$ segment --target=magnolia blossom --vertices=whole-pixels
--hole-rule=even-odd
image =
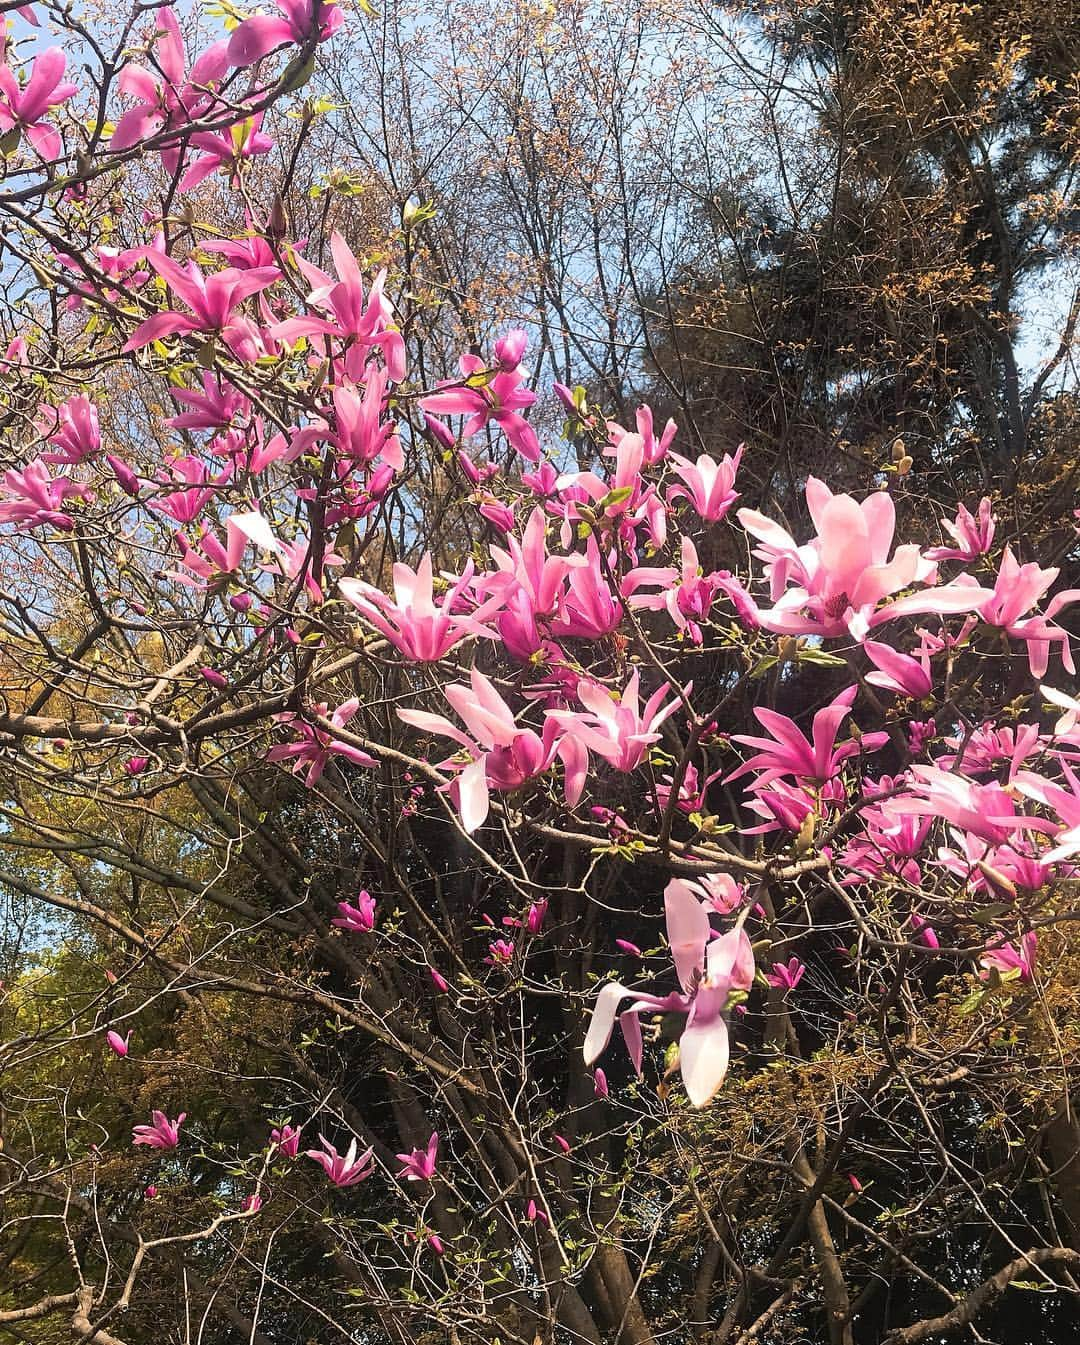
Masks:
[[[796,957],[792,956],[786,964],[780,963],[774,963],[770,972],[764,973],[765,979],[771,987],[788,991],[793,991],[801,981],[806,971],[805,965]]]
[[[132,1143],[162,1150],[175,1148],[179,1141],[180,1128],[186,1117],[185,1111],[179,1114],[175,1121],[170,1121],[164,1112],[157,1110],[152,1110],[152,1123],[134,1126]]]
[[[403,1166],[396,1176],[411,1181],[431,1181],[435,1174],[439,1143],[438,1133],[432,1133],[425,1149],[414,1148],[410,1153],[400,1153],[395,1155]]]
[[[290,727],[297,738],[292,742],[272,747],[267,754],[266,760],[290,762],[293,774],[304,774],[304,783],[309,789],[316,785],[333,756],[339,756],[357,765],[374,766],[378,764],[369,754],[334,737],[332,731],[324,730],[308,722],[303,715],[291,711],[274,716],[275,722]],[[331,713],[325,703],[315,706],[314,711],[321,719],[328,719],[333,728],[340,729],[350,722],[359,709],[359,699],[352,698],[341,705]]]
[[[942,527],[952,538],[955,545],[932,548],[924,552],[926,559],[936,562],[953,559],[970,562],[989,552],[994,537],[996,520],[992,516],[990,499],[985,497],[980,502],[976,517],[963,504],[959,504],[955,522],[942,521]]]
[[[547,715],[585,748],[607,760],[617,771],[632,772],[640,766],[650,745],[660,739],[659,727],[679,708],[679,699],[674,699],[665,706],[664,701],[671,690],[666,686],[659,687],[639,711],[639,696],[640,671],[635,669],[621,694],[616,699],[597,683],[582,681],[577,688],[577,697],[586,712],[548,710]],[[689,685],[683,693],[688,695],[691,689]]]
[[[129,1053],[130,1045],[130,1041],[132,1034],[131,1030],[123,1037],[114,1030],[109,1030],[106,1035],[108,1044],[115,1054],[121,1058],[126,1057]]]
[[[734,489],[735,478],[746,446],[740,445],[733,456],[726,454],[719,462],[705,454],[700,455],[695,463],[675,453],[670,453],[670,461],[683,484],[672,487],[667,494],[669,504],[679,498],[687,499],[702,519],[708,522],[717,522],[725,516],[740,495]]]
[[[987,594],[975,584],[939,586],[876,610],[879,602],[912,585],[930,583],[935,577],[935,564],[922,557],[916,545],[901,545],[890,558],[895,528],[895,509],[890,495],[879,491],[860,503],[847,495],[836,495],[821,481],[811,476],[806,483],[806,501],[817,535],[801,547],[783,527],[756,511],[744,509],[737,514],[743,527],[762,543],[753,553],[766,564],[774,607],[758,613],[762,627],[780,634],[865,637],[871,627],[902,615],[972,611]]]
[[[1037,940],[1036,931],[1029,931],[1021,936],[1018,947],[1011,943],[1000,943],[988,942],[986,950],[979,959],[983,970],[980,974],[984,979],[988,978],[991,969],[996,970],[1003,978],[1012,979],[1019,978],[1023,983],[1033,981]]]
[[[367,890],[360,890],[354,905],[344,900],[337,902],[338,917],[331,919],[331,925],[355,932],[370,932],[374,928],[377,903]]]
[[[33,147],[43,160],[51,162],[58,158],[62,148],[60,134],[43,119],[48,113],[78,92],[78,85],[63,80],[66,66],[66,55],[60,48],[54,47],[46,50],[33,60],[30,76],[23,88],[9,65],[0,63],[0,132],[8,132],[16,128],[22,130]],[[0,42],[0,57],[4,51]]]
[[[294,1128],[288,1123],[279,1128],[272,1129],[270,1135],[271,1144],[283,1157],[295,1158],[298,1153],[302,1128]]]
[[[319,1139],[323,1149],[306,1151],[306,1156],[321,1165],[332,1184],[342,1188],[354,1185],[371,1176],[374,1170],[373,1146],[358,1156],[356,1138],[352,1139],[346,1154],[342,1155],[320,1132]]]
[[[434,581],[431,555],[425,552],[415,572],[405,563],[396,563],[393,568],[394,600],[374,586],[355,578],[343,578],[338,585],[342,595],[397,649],[409,659],[425,662],[436,662],[469,635],[495,639],[494,632],[483,622],[501,607],[501,599],[491,598],[466,615],[455,610],[472,583],[474,568],[471,559],[439,606],[434,601]]]
[[[639,1018],[642,1013],[683,1013],[688,1016],[679,1041],[680,1065],[688,1096],[695,1107],[705,1105],[719,1089],[727,1070],[729,1055],[728,1031],[724,1013],[732,990],[749,990],[754,976],[754,956],[747,936],[741,925],[714,939],[706,908],[682,880],[673,880],[664,892],[668,940],[682,991],[660,996],[632,990],[614,981],[600,989],[584,1045],[584,1062],[589,1066],[607,1049],[617,1016],[635,1069],[640,1073],[643,1047]],[[620,1004],[629,997],[632,1004],[620,1013]]]
[[[733,734],[732,741],[760,750],[727,778],[729,782],[751,772],[758,772],[754,788],[762,788],[787,775],[823,784],[833,779],[844,761],[853,755],[878,749],[888,741],[887,732],[873,732],[839,745],[835,742],[840,725],[850,712],[858,689],[853,686],[841,692],[813,717],[812,736],[809,740],[789,717],[765,708],[756,707],[753,714],[773,737],[767,738]]]

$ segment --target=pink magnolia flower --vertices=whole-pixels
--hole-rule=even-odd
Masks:
[[[942,520],[943,529],[953,538],[954,545],[931,548],[924,553],[927,560],[936,562],[952,559],[970,562],[989,552],[994,537],[996,520],[992,516],[990,499],[984,496],[979,505],[976,518],[963,504],[959,505],[954,524]]]
[[[123,1058],[128,1055],[130,1047],[130,1041],[132,1034],[131,1030],[123,1037],[114,1030],[109,1030],[106,1035],[108,1044],[117,1056]]]
[[[218,170],[228,173],[230,185],[234,187],[238,184],[241,165],[251,158],[266,154],[274,148],[275,141],[261,130],[263,115],[261,111],[236,122],[225,132],[198,132],[190,137],[190,146],[200,154],[190,165],[179,182],[179,190],[185,192],[193,189]]]
[[[146,1187],[144,1191],[144,1198],[151,1200],[156,1199],[158,1195],[158,1188],[152,1184]]]
[[[780,634],[814,634],[830,637],[852,634],[861,640],[871,627],[899,616],[931,612],[943,613],[971,611],[986,594],[976,585],[944,585],[875,610],[880,601],[915,583],[930,583],[935,576],[935,565],[923,558],[915,545],[900,546],[889,559],[895,528],[895,508],[889,494],[879,491],[860,503],[847,495],[834,495],[822,481],[810,476],[806,486],[806,500],[817,536],[801,547],[783,527],[754,510],[739,510],[739,521],[761,544],[753,553],[766,564],[774,607],[758,613],[762,627]]]
[[[537,1203],[534,1199],[530,1199],[526,1208],[526,1219],[532,1223],[538,1223],[544,1226],[548,1226],[550,1221],[548,1215]]]
[[[513,943],[503,939],[493,940],[489,945],[489,955],[483,960],[487,965],[507,967],[512,963],[515,952],[515,947]]]
[[[1026,829],[1054,833],[1054,847],[1040,857],[1044,865],[1071,858],[1080,852],[1080,782],[1066,760],[1058,760],[1068,788],[1031,771],[1019,771],[1013,779],[1013,784],[1023,795],[1049,808],[1060,822],[1061,826],[1028,818],[1023,823]]]
[[[372,585],[355,578],[341,579],[339,588],[345,598],[396,648],[409,659],[426,662],[438,661],[469,635],[481,638],[495,638],[494,633],[484,622],[500,608],[502,599],[494,598],[482,603],[469,614],[455,613],[454,609],[470,586],[474,571],[471,559],[440,605],[434,603],[431,553],[424,553],[416,572],[402,562],[393,566],[394,600]]]
[[[679,498],[686,498],[705,522],[717,522],[725,516],[740,495],[733,488],[745,445],[740,445],[733,456],[726,454],[720,462],[705,454],[700,455],[695,463],[675,453],[670,453],[670,460],[683,483],[668,489],[667,498],[669,505]]]
[[[364,381],[368,351],[373,347],[381,348],[388,378],[394,382],[401,382],[405,375],[405,350],[403,336],[393,324],[393,308],[384,293],[386,271],[379,272],[365,301],[363,278],[355,257],[341,234],[335,230],[331,235],[331,250],[338,276],[337,281],[302,257],[296,256],[296,265],[313,288],[307,297],[308,304],[332,315],[326,319],[312,314],[287,319],[271,328],[273,338],[293,343],[300,337],[320,336],[339,339],[349,344],[343,362],[346,376],[358,382]]]
[[[161,76],[136,65],[128,65],[121,71],[118,86],[121,93],[138,101],[119,119],[110,141],[110,147],[118,152],[167,129],[180,131],[207,110],[214,99],[212,91],[220,84],[228,68],[227,43],[223,41],[214,44],[196,60],[188,74],[187,59],[179,23],[172,7],[163,7],[155,12],[156,36],[154,63]],[[172,144],[162,151],[162,161],[169,173],[175,172],[180,156],[179,145]]]
[[[551,633],[558,638],[571,637],[597,640],[615,632],[623,617],[623,608],[617,597],[612,593],[602,568],[599,547],[595,537],[591,534],[586,545],[586,556],[574,558],[577,562],[567,569],[564,591],[560,595],[557,615],[550,625]]]
[[[593,1076],[594,1086],[594,1095],[599,1098],[607,1098],[610,1092],[605,1072],[602,1068],[597,1067],[594,1072]]]
[[[581,796],[587,769],[587,755],[573,738],[559,735],[559,725],[550,718],[546,718],[542,735],[518,726],[513,713],[490,680],[475,667],[470,672],[470,685],[451,684],[443,692],[469,731],[465,733],[445,717],[418,710],[400,709],[397,716],[413,727],[451,739],[463,746],[471,760],[464,765],[451,759],[440,766],[459,769],[452,786],[465,831],[473,832],[488,816],[491,789],[511,793],[549,769],[558,756],[566,767],[566,796],[572,808]]]
[[[1058,612],[1080,600],[1080,590],[1065,590],[1053,596],[1043,614],[1024,618],[1047,592],[1059,575],[1058,567],[1044,570],[1034,563],[1020,565],[1007,545],[1004,552],[993,591],[977,606],[978,614],[987,624],[1000,628],[1011,638],[1024,641],[1027,646],[1029,665],[1033,677],[1042,678],[1047,670],[1051,645],[1059,645],[1063,667],[1071,674],[1076,672],[1068,632],[1053,623]]]
[[[535,431],[520,413],[535,402],[537,395],[524,385],[522,372],[516,367],[512,372],[502,369],[492,377],[480,357],[466,353],[459,358],[461,380],[440,383],[439,390],[422,399],[421,406],[424,412],[439,415],[458,415],[467,417],[461,438],[469,438],[478,433],[491,421],[498,425],[514,448],[530,462],[539,462],[540,446]]]
[[[653,466],[665,459],[678,427],[673,419],[668,420],[659,438],[655,435],[652,409],[647,405],[642,405],[637,409],[635,418],[637,433],[642,442],[642,460],[645,466]],[[606,425],[612,449],[604,449],[605,455],[610,455],[613,450],[617,450],[622,440],[629,432],[614,422],[608,421]]]
[[[55,466],[76,466],[100,451],[101,443],[97,408],[88,396],[80,393],[55,407],[43,405],[41,409],[42,421],[40,427],[52,446],[52,450],[41,455],[43,461]]]
[[[317,39],[320,43],[329,39],[342,25],[344,17],[340,7],[331,0],[274,0],[283,17],[276,17],[258,14],[244,20],[237,26],[228,42],[228,59],[230,64],[241,68],[252,65],[277,47],[288,44],[303,45],[317,29]]]
[[[331,920],[331,925],[355,932],[371,932],[374,928],[377,903],[367,890],[361,890],[356,899],[357,904],[353,905],[344,900],[337,903],[339,916]]]
[[[46,114],[78,92],[78,85],[63,81],[67,58],[63,50],[53,47],[35,57],[25,88],[21,86],[15,74],[7,64],[0,64],[0,132],[7,132],[19,127],[44,161],[53,162],[59,155],[62,147],[59,133],[44,120]]]
[[[936,951],[940,949],[940,943],[936,932],[922,916],[913,912],[909,922],[918,942],[930,949]]]
[[[196,578],[172,571],[173,576],[182,582],[197,585],[202,582],[217,581],[236,572],[240,567],[247,546],[252,543],[262,550],[280,554],[283,548],[274,535],[269,523],[259,511],[231,514],[226,521],[226,542],[224,546],[208,526],[202,525],[192,541],[182,533],[176,533],[176,540],[182,552],[181,565]]]
[[[400,1153],[395,1155],[403,1165],[400,1171],[396,1174],[399,1179],[403,1178],[410,1181],[431,1181],[435,1175],[437,1158],[439,1147],[439,1137],[437,1132],[432,1132],[426,1149],[415,1148],[409,1153]]]
[[[441,1257],[445,1254],[445,1246],[441,1238],[436,1234],[433,1233],[428,1235],[427,1242],[434,1254]]]
[[[559,1134],[555,1133],[552,1137],[554,1141],[563,1154],[570,1154],[572,1147],[570,1143],[566,1138]]]
[[[877,670],[866,675],[867,682],[898,694],[920,699],[930,694],[933,684],[930,672],[929,654],[924,651],[918,659],[899,652],[887,644],[866,640],[862,646]]]
[[[766,980],[771,987],[793,992],[804,976],[806,968],[797,957],[792,956],[786,964],[774,963],[770,972],[764,973]]]
[[[548,912],[549,902],[547,898],[542,898],[541,900],[530,905],[525,922],[527,932],[535,938],[541,931]]]
[[[179,1141],[180,1128],[186,1117],[186,1113],[181,1112],[175,1121],[170,1121],[162,1111],[154,1109],[152,1113],[152,1124],[134,1126],[132,1143],[162,1150],[175,1148]]]
[[[631,607],[667,611],[676,627],[688,635],[694,644],[702,644],[701,622],[707,620],[714,596],[722,587],[715,575],[704,576],[699,566],[697,551],[691,539],[684,536],[681,545],[681,568],[667,567],[641,567],[628,572],[622,583],[622,593],[629,598]],[[637,589],[643,586],[660,586],[665,591],[655,594],[638,594]]]
[[[723,1014],[732,990],[749,990],[754,978],[754,955],[747,936],[741,926],[714,939],[706,908],[683,882],[675,879],[665,890],[665,909],[668,940],[682,991],[660,996],[631,990],[616,982],[605,984],[599,992],[584,1045],[585,1065],[591,1065],[608,1046],[617,1015],[634,1067],[640,1074],[643,1046],[639,1018],[642,1013],[680,1013],[688,1015],[679,1043],[680,1065],[688,1097],[694,1106],[704,1106],[719,1089],[727,1070],[729,1058],[728,1028]],[[621,1002],[629,997],[631,1006],[619,1014]]]
[[[503,372],[512,373],[518,368],[526,350],[528,342],[528,337],[526,331],[519,329],[513,329],[494,343],[495,364]]]
[[[1033,980],[1037,945],[1036,931],[1028,931],[1021,937],[1019,947],[1008,942],[1000,943],[988,942],[986,950],[980,957],[980,964],[984,969],[979,975],[986,980],[991,969],[996,969],[1005,979],[1018,979],[1029,984]]]
[[[268,761],[290,761],[292,773],[299,774],[306,768],[304,783],[309,789],[317,784],[332,756],[340,756],[358,765],[373,766],[379,764],[369,754],[337,739],[328,731],[311,724],[299,713],[287,712],[274,716],[275,722],[289,726],[297,737],[293,742],[272,747],[267,754]],[[334,728],[342,728],[355,716],[360,704],[358,698],[351,698],[329,714],[327,704],[321,703],[315,707],[315,713],[321,718],[328,719]]]
[[[260,1211],[263,1203],[262,1198],[258,1193],[251,1193],[244,1198],[241,1204],[241,1212],[247,1214],[254,1214]]]
[[[450,985],[446,979],[436,968],[429,966],[428,971],[431,980],[436,989],[440,993],[445,993],[449,991]]]
[[[586,712],[549,710],[547,716],[584,747],[605,759],[618,771],[632,772],[640,766],[651,744],[660,739],[659,727],[680,707],[677,697],[664,707],[670,689],[666,686],[659,687],[648,700],[643,709],[639,709],[640,670],[635,669],[626,686],[617,698],[613,698],[603,686],[583,679],[577,687],[577,697]]]
[[[640,958],[643,954],[641,948],[637,945],[628,940],[621,938],[615,938],[615,946],[628,955]]]
[[[218,430],[227,428],[235,421],[243,419],[249,413],[251,404],[247,397],[228,383],[223,383],[210,370],[201,374],[202,392],[181,388],[170,388],[173,399],[191,409],[169,419],[165,422],[172,428],[194,430]]]
[[[298,1153],[302,1128],[294,1128],[288,1123],[279,1128],[272,1129],[270,1134],[271,1144],[283,1157],[295,1158]]]
[[[335,388],[333,396],[336,426],[335,443],[343,459],[366,465],[380,458],[396,471],[400,471],[405,461],[395,422],[384,418],[383,414],[388,398],[388,372],[372,363],[364,367],[363,397],[359,396],[353,384],[341,383]]]
[[[132,776],[138,775],[144,772],[150,763],[150,758],[146,756],[132,756],[125,761],[124,765],[124,769],[126,773]]]
[[[89,488],[73,481],[67,476],[51,478],[44,462],[39,458],[30,462],[22,470],[8,469],[0,482],[0,489],[7,498],[0,502],[0,522],[14,522],[21,530],[47,524],[65,531],[72,531],[75,519],[62,508],[68,500],[88,498],[91,494]]]
[[[169,310],[156,314],[141,323],[123,347],[123,353],[134,351],[167,336],[190,333],[220,336],[233,355],[242,362],[253,363],[263,352],[258,330],[250,320],[238,315],[236,311],[245,299],[264,290],[281,277],[276,265],[242,270],[229,267],[206,277],[196,262],[189,260],[183,268],[168,255],[147,249],[147,261],[167,283],[174,296],[188,307],[189,313]]]
[[[321,1165],[332,1184],[342,1188],[354,1185],[371,1176],[374,1170],[373,1146],[358,1156],[356,1138],[352,1139],[345,1155],[339,1154],[335,1147],[320,1133],[319,1139],[324,1151],[314,1150],[306,1151],[305,1155]]]
[[[711,784],[723,774],[722,770],[714,771],[702,781],[696,767],[691,762],[686,768],[678,793],[676,805],[677,811],[685,815],[704,812],[705,806],[706,792]],[[666,811],[670,804],[674,780],[673,774],[666,774],[656,786],[657,798],[661,808]]]
[[[812,740],[808,740],[792,719],[772,710],[759,707],[754,709],[755,716],[772,737],[765,738],[734,734],[731,741],[760,750],[727,778],[728,783],[750,772],[759,772],[754,788],[762,788],[785,776],[823,784],[833,779],[846,759],[863,751],[875,751],[889,740],[886,732],[872,732],[837,746],[836,736],[843,720],[849,714],[857,693],[857,687],[853,686],[843,691],[813,717]]]
[[[883,801],[880,811],[892,827],[899,828],[907,815],[937,817],[994,845],[1005,844],[1019,828],[1053,833],[1056,829],[1053,824],[1018,816],[1011,795],[996,784],[980,785],[952,771],[945,771],[935,765],[916,764],[908,770],[908,794]]]

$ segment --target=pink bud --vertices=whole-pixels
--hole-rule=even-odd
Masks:
[[[554,1134],[553,1139],[562,1152],[567,1154],[571,1152],[571,1146],[568,1140],[559,1134]]]
[[[237,611],[242,613],[250,610],[253,604],[253,600],[249,594],[245,593],[240,593],[232,596],[229,600],[231,606]]]
[[[149,764],[149,758],[145,756],[133,756],[126,761],[124,768],[128,774],[133,776],[143,773]]]
[[[139,480],[135,473],[119,458],[111,454],[106,454],[106,460],[113,471],[117,481],[123,490],[131,496],[136,497],[139,492]]]
[[[446,424],[425,413],[424,414],[424,422],[429,434],[445,449],[449,451],[453,449],[455,441],[453,433]]]
[[[497,366],[505,372],[512,372],[517,369],[524,354],[528,341],[527,332],[516,328],[495,342],[494,348]]]
[[[218,671],[210,667],[203,667],[199,669],[202,677],[211,685],[219,689],[225,690],[229,689],[230,685],[229,681]]]
[[[245,1197],[241,1205],[241,1212],[254,1214],[259,1212],[262,1206],[262,1197],[256,1193],[252,1193]]]
[[[627,940],[618,937],[615,941],[616,946],[625,953],[637,957],[641,957],[642,953],[641,949],[633,943]]]
[[[106,968],[104,973],[107,981],[110,985],[114,985],[117,983],[118,979],[114,972]]]
[[[862,1189],[862,1184],[858,1178],[853,1174],[848,1174],[848,1180],[854,1192],[860,1192]]]
[[[449,983],[435,967],[428,966],[429,975],[436,989],[441,993],[446,993],[450,988]]]
[[[146,1199],[154,1200],[158,1194],[158,1190],[155,1185],[150,1185],[145,1188],[144,1195]]]
[[[607,1098],[609,1095],[609,1088],[605,1073],[603,1069],[598,1067],[594,1073],[594,1091],[596,1096],[600,1098]]]
[[[445,1253],[445,1247],[440,1237],[436,1234],[430,1234],[427,1239],[429,1246],[436,1255],[442,1257]]]

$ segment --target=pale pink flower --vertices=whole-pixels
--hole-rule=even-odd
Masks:
[[[354,1185],[371,1176],[374,1170],[373,1146],[358,1156],[356,1138],[352,1139],[346,1154],[341,1155],[331,1143],[320,1133],[319,1140],[324,1149],[307,1151],[305,1155],[321,1165],[332,1184],[342,1188]]]

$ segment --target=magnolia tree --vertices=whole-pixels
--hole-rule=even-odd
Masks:
[[[749,446],[694,459],[647,405],[619,424],[582,388],[533,386],[523,329],[462,353],[455,377],[431,380],[410,358],[422,322],[389,249],[380,270],[330,199],[309,237],[293,237],[282,192],[318,106],[295,101],[344,15],[320,0],[282,0],[275,15],[221,13],[203,35],[192,12],[149,6],[84,22],[60,5],[9,6],[0,89],[4,287],[2,547],[4,947],[0,1325],[15,1339],[149,1340],[555,1342],[929,1341],[974,1326],[1017,1290],[1049,1326],[1071,1307],[1080,1261],[1079,1147],[1069,1094],[1078,1063],[1072,894],[1080,840],[1080,704],[1071,697],[1070,591],[983,498],[928,514],[902,443],[850,493],[807,478],[804,517],[776,518]],[[424,208],[410,205],[395,244],[406,251]]]

